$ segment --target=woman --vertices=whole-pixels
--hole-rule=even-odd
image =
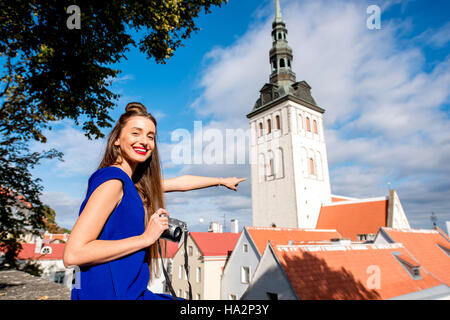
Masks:
[[[108,138],[105,155],[98,168],[90,177],[86,197],[81,205],[78,219],[75,224],[65,247],[63,260],[66,267],[80,266],[80,277],[77,285],[72,290],[72,299],[141,299],[145,300],[160,299],[173,299],[168,295],[151,293],[147,288],[153,270],[158,258],[158,239],[168,227],[168,213],[165,209],[163,192],[192,190],[221,184],[235,191],[238,183],[247,179],[188,176],[162,180],[156,140],[156,121],[141,103],[129,103]]]

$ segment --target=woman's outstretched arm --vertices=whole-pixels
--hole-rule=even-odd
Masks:
[[[189,175],[184,175],[175,178],[167,179],[163,179],[163,188],[164,192],[182,191],[186,191],[205,188],[213,186],[217,186],[222,185],[232,190],[237,191],[237,185],[242,182],[248,179],[244,178],[229,177],[225,178],[215,177],[209,177]]]
[[[63,260],[66,267],[77,265],[77,266],[98,264],[114,260],[149,246],[157,240],[167,227],[167,217],[158,217],[162,213],[168,214],[166,210],[160,209],[153,214],[144,233],[140,235],[119,240],[96,240],[109,216],[123,195],[122,181],[115,179],[102,183],[91,195],[86,205],[75,224],[64,249]]]

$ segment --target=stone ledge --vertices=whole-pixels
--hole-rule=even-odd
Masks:
[[[24,272],[16,270],[2,270],[0,273],[0,300],[70,300],[70,289],[64,286],[42,278],[34,276]]]

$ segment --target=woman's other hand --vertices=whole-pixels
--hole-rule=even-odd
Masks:
[[[237,191],[237,187],[239,183],[247,180],[247,178],[227,177],[229,178],[220,178],[220,185],[222,185],[232,190]]]
[[[160,237],[164,231],[168,229],[168,218],[169,214],[167,210],[160,208],[151,216],[145,231],[142,235],[147,245],[149,246],[156,242]]]

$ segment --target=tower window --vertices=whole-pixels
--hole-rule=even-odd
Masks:
[[[315,167],[313,158],[311,158],[309,159],[310,173],[311,175],[315,175]]]
[[[280,130],[280,118],[278,114],[275,119],[276,119],[276,129],[279,130]]]
[[[269,119],[268,118],[267,123],[268,127],[267,132],[269,135],[271,132],[271,120]]]
[[[285,63],[284,58],[281,58],[280,61],[280,65],[281,69],[283,67],[285,67]]]
[[[277,68],[276,61],[274,60],[272,61],[273,69],[276,70]]]
[[[313,120],[313,127],[314,133],[318,134],[316,133],[318,133],[317,122],[316,120]]]
[[[282,39],[281,38],[281,33],[278,33],[278,40]]]
[[[263,125],[260,121],[259,126],[259,136],[261,137],[263,134]]]
[[[288,66],[290,69],[291,67],[291,63],[289,59],[287,60]]]
[[[306,129],[307,131],[311,131],[310,118],[308,117],[306,117]]]

